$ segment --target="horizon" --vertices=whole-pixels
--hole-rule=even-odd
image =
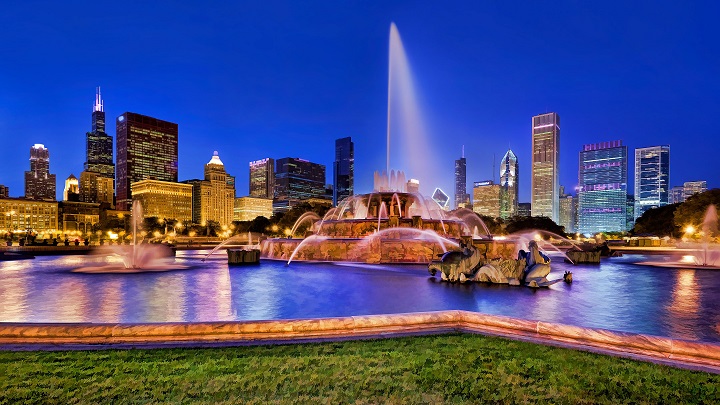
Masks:
[[[326,166],[326,183],[331,183],[335,139],[350,136],[355,144],[355,192],[371,192],[373,172],[385,169],[388,43],[390,22],[397,23],[410,64],[432,156],[442,180],[434,185],[421,182],[422,193],[430,195],[437,185],[453,198],[453,164],[465,148],[469,194],[474,182],[499,178],[498,163],[509,147],[518,157],[520,168],[520,202],[530,202],[531,116],[556,111],[560,117],[560,184],[572,193],[577,183],[578,155],[583,145],[618,140],[628,147],[628,190],[634,192],[634,148],[670,144],[670,187],[694,180],[707,180],[709,189],[719,187],[720,163],[707,143],[718,135],[713,120],[720,108],[720,80],[712,69],[720,64],[719,44],[705,39],[720,35],[711,18],[715,4],[687,5],[654,2],[651,10],[639,5],[579,5],[568,3],[520,8],[503,5],[424,4],[412,7],[401,2],[367,7],[354,3],[330,9],[317,5],[214,5],[200,9],[164,2],[138,6],[143,12],[126,21],[109,7],[88,2],[67,8],[55,3],[42,4],[47,13],[31,13],[34,3],[11,4],[0,18],[0,33],[8,40],[3,49],[10,63],[0,65],[0,138],[0,184],[8,186],[12,197],[24,195],[24,172],[28,170],[29,149],[34,144],[44,144],[50,151],[50,172],[57,176],[57,196],[60,201],[65,178],[82,172],[95,88],[101,86],[107,119],[107,133],[115,139],[115,119],[128,110],[179,124],[179,180],[200,178],[205,164],[217,149],[229,174],[237,177],[236,197],[248,195],[248,163],[263,158],[299,157]]]

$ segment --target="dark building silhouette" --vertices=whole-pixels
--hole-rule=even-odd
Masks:
[[[117,179],[116,190],[117,210],[128,210],[131,206],[132,199],[131,190],[131,184],[138,181],[149,179],[172,182],[178,182],[178,124],[131,112],[127,112],[116,118],[117,158]]]
[[[303,159],[288,157],[276,160],[275,179],[275,201],[273,205],[275,211],[283,211],[291,208],[301,201],[313,198],[325,198],[326,194],[325,182],[326,174],[326,169],[324,165],[311,162]]]
[[[41,144],[34,144],[30,150],[30,171],[25,171],[25,198],[41,200],[56,200],[56,176],[49,173],[49,150]]]
[[[7,186],[1,185],[0,186],[0,198],[5,198],[9,197],[9,189]]]
[[[469,201],[469,196],[467,192],[466,165],[466,160],[464,154],[464,146],[463,146],[461,158],[455,161],[455,173],[454,171],[455,179],[455,204],[454,208],[459,208],[463,204],[467,205]]]
[[[333,191],[332,193],[333,205],[337,205],[342,200],[354,194],[354,145],[350,136],[335,140],[335,156],[333,176]]]

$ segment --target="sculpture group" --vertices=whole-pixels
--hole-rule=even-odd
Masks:
[[[456,282],[485,282],[514,285],[524,285],[535,288],[549,286],[562,280],[548,280],[547,277],[550,272],[550,259],[540,251],[535,240],[529,243],[528,251],[520,250],[517,259],[488,259],[473,245],[461,245],[462,251],[453,251],[445,253],[439,261],[434,261],[429,264],[428,270],[434,277],[438,271],[443,281]],[[567,282],[571,282],[571,273],[566,273],[564,278]]]

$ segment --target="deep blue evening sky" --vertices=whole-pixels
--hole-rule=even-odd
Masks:
[[[519,157],[521,168],[521,201],[530,201],[530,116],[555,110],[561,116],[561,183],[570,189],[577,184],[578,151],[584,143],[623,139],[632,157],[635,147],[671,144],[671,186],[690,180],[708,180],[709,187],[720,187],[719,135],[720,103],[720,7],[717,2],[482,2],[416,1],[344,2],[196,2],[56,2],[15,1],[4,4],[0,13],[0,183],[9,186],[11,197],[24,194],[23,172],[29,169],[29,146],[43,142],[51,152],[51,172],[57,174],[59,197],[66,177],[82,170],[95,86],[102,86],[109,134],[115,135],[114,118],[128,110],[179,123],[179,180],[198,178],[216,149],[230,174],[237,176],[237,196],[247,195],[249,161],[265,157],[300,157],[327,165],[328,184],[331,180],[335,138],[351,136],[355,143],[356,191],[365,193],[372,188],[372,171],[384,168],[389,24],[396,21],[414,73],[427,130],[437,151],[431,154],[446,179],[441,186],[452,195],[453,165],[464,143],[468,162],[468,183],[492,178],[493,153],[500,159],[509,145]],[[628,177],[631,189],[633,164],[631,160]]]

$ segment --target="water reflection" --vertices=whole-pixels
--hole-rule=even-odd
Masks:
[[[695,270],[689,269],[682,269],[675,272],[676,281],[672,290],[672,298],[667,307],[668,311],[675,316],[668,317],[668,323],[671,329],[672,334],[685,337],[686,336],[692,339],[697,339],[697,335],[691,326],[689,327],[697,317],[702,297],[695,278]]]
[[[679,338],[720,342],[720,308],[715,304],[720,298],[720,278],[716,271],[661,269],[632,265],[645,259],[636,255],[608,259],[600,266],[575,266],[554,262],[552,276],[560,278],[564,270],[573,270],[575,282],[571,285],[559,283],[548,289],[532,289],[499,285],[442,283],[428,276],[425,266],[397,266],[347,265],[265,262],[258,266],[228,268],[225,256],[212,257],[205,262],[200,260],[205,254],[190,251],[179,254],[176,260],[192,269],[163,273],[125,274],[78,274],[69,271],[99,258],[87,256],[39,257],[33,260],[0,263],[0,322],[183,322],[306,318],[461,309],[499,315]]]

